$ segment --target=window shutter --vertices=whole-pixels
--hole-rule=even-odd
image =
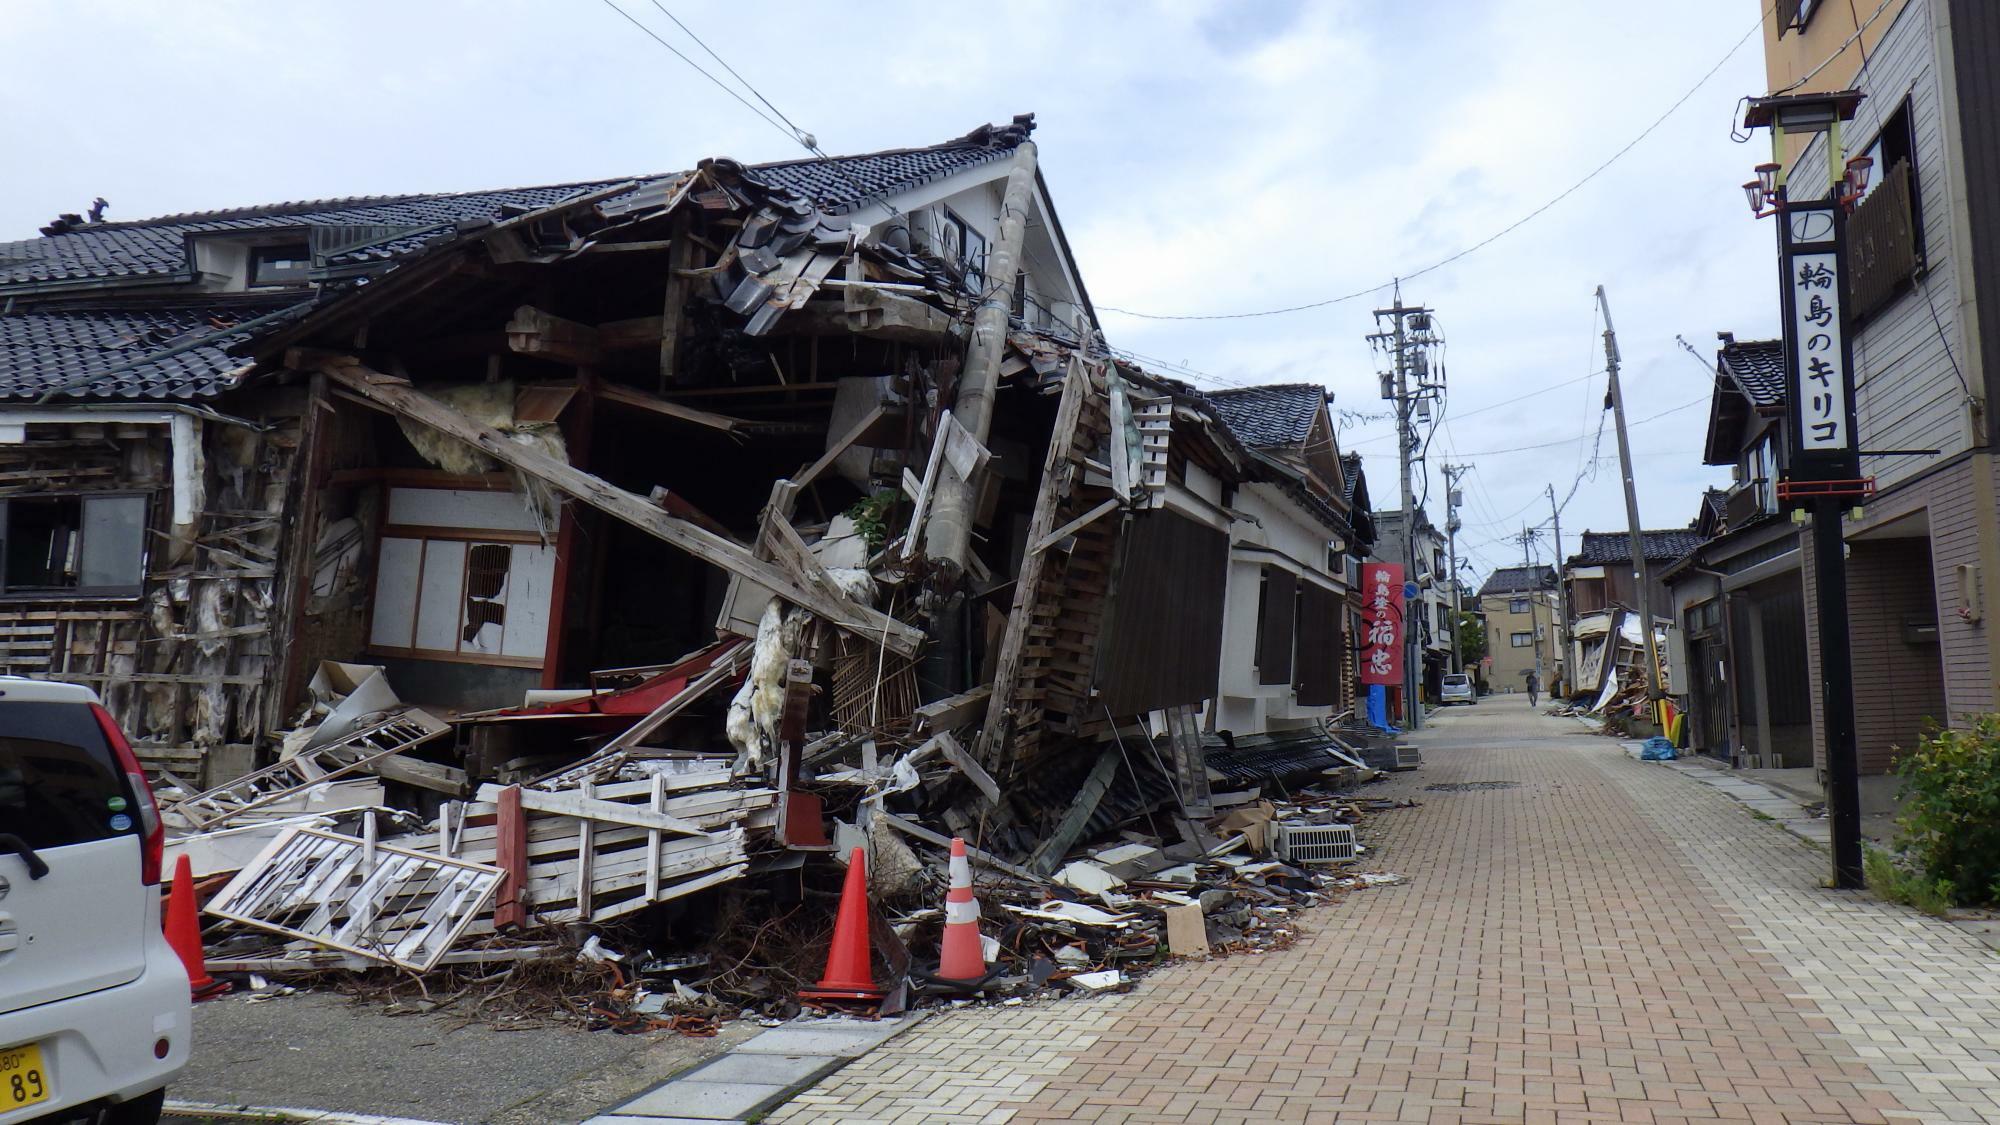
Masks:
[[[1295,576],[1288,571],[1268,566],[1264,570],[1265,592],[1257,655],[1259,685],[1288,685],[1292,683],[1292,657],[1297,595]]]

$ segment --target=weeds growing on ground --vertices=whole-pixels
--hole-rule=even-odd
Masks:
[[[1942,916],[1954,905],[1955,889],[1949,880],[1930,877],[1902,866],[1886,851],[1868,848],[1864,857],[1864,874],[1867,887],[1878,896],[1888,901],[1900,903],[1934,916]]]

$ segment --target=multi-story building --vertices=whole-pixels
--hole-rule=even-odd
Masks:
[[[1497,568],[1478,590],[1478,610],[1486,625],[1487,651],[1481,675],[1489,691],[1502,693],[1524,691],[1529,673],[1539,669],[1543,686],[1551,686],[1559,680],[1564,631],[1561,624],[1556,572],[1551,566]]]
[[[1845,526],[1856,738],[1863,773],[1888,770],[1897,746],[1909,746],[1929,719],[1952,725],[1995,706],[1994,670],[2000,667],[2000,518],[1994,453],[2000,422],[1991,406],[2000,371],[1985,349],[2000,346],[2000,197],[1989,178],[2000,173],[2000,8],[1980,0],[1891,0],[1878,6],[1782,0],[1765,14],[1766,75],[1772,95],[1840,94],[1834,127],[1782,136],[1774,152],[1790,199],[1825,198],[1831,169],[1864,154],[1873,160],[1870,179],[1848,222],[1848,333],[1852,346],[1861,471],[1877,491]],[[1819,680],[1819,656],[1812,545],[1806,536],[1799,549],[1809,682]],[[1814,748],[1823,746],[1820,699],[1815,691],[1810,705]]]

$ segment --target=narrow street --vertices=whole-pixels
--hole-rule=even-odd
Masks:
[[[1132,995],[1046,1007],[968,1010],[935,1018],[789,1103],[771,1119],[790,1122],[1209,1121],[1670,1121],[1843,1122],[2000,1120],[2000,965],[1986,948],[1948,925],[1864,893],[1822,890],[1825,855],[1709,787],[1626,755],[1617,742],[1529,710],[1522,696],[1502,696],[1442,715],[1420,739],[1427,765],[1370,792],[1417,796],[1423,807],[1377,816],[1369,868],[1407,875],[1407,884],[1359,892],[1317,916],[1312,934],[1287,952],[1182,965],[1152,976]]]

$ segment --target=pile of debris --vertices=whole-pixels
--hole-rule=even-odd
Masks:
[[[1104,992],[1165,959],[1282,949],[1297,938],[1299,913],[1379,877],[1344,874],[1368,852],[1357,836],[1363,814],[1410,803],[1357,798],[1340,792],[1384,773],[1327,727],[1248,737],[1204,736],[1204,808],[1186,808],[1179,788],[1121,755],[1123,736],[1084,779],[1083,795],[1020,863],[976,846],[967,848],[988,913],[979,980],[940,980],[933,952],[941,940],[951,832],[982,839],[964,808],[1001,791],[946,725],[976,710],[980,693],[920,708],[900,730],[803,731],[811,680],[807,661],[789,661],[772,757],[664,751],[639,745],[668,718],[741,679],[738,703],[755,692],[769,636],[752,645],[731,642],[637,677],[640,686],[573,700],[445,720],[398,700],[379,668],[328,665],[314,681],[315,713],[286,737],[287,755],[270,767],[204,793],[160,787],[170,857],[187,856],[205,900],[208,973],[263,985],[259,997],[329,974],[350,991],[397,994],[397,981],[421,994],[398,1001],[429,1009],[451,998],[492,1019],[558,1018],[618,1029],[710,1034],[719,1017],[794,1014],[826,955],[829,891],[813,886],[837,865],[805,866],[811,852],[864,856],[883,986],[866,1006],[894,1012],[928,995],[1020,997],[1053,988]],[[463,770],[421,756],[458,727],[568,708],[575,714],[617,713],[635,691],[655,703],[620,733],[552,772],[506,784],[470,782]],[[694,910],[670,909],[690,895],[727,887]]]

